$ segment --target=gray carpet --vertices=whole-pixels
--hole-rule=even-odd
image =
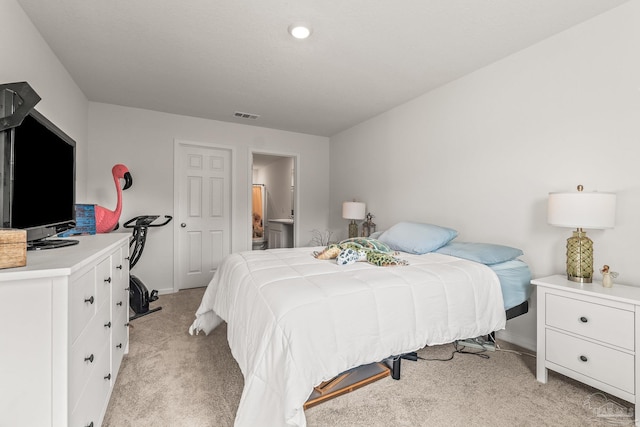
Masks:
[[[579,426],[632,425],[629,417],[619,416],[633,412],[633,405],[550,371],[548,384],[537,383],[535,376],[535,358],[531,355],[513,353],[519,348],[499,341],[500,348],[511,351],[488,352],[489,359],[467,354],[455,354],[451,361],[402,361],[402,379],[397,381],[387,377],[367,386],[308,409],[306,413],[308,427],[409,426]],[[134,426],[210,426],[221,427],[232,426],[243,385],[243,378],[227,344],[225,323],[208,335],[190,336],[188,330],[205,289],[200,288],[163,296],[151,306],[163,306],[162,310],[131,322],[129,354],[125,357],[102,425],[115,427]],[[451,357],[453,344],[426,348],[418,352],[420,357],[431,359]]]

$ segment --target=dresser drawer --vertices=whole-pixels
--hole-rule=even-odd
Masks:
[[[100,305],[109,301],[111,292],[112,277],[111,265],[110,258],[106,258],[96,266],[96,290],[98,299]]]
[[[69,317],[71,341],[73,343],[89,323],[97,311],[98,303],[99,302],[96,290],[95,269],[92,268],[79,276],[73,278],[70,291],[69,311],[70,311]]]
[[[112,372],[117,374],[125,352],[128,351],[128,336],[129,331],[128,322],[128,308],[127,311],[122,311],[114,315],[112,334],[111,350],[112,356]]]
[[[107,377],[110,375],[109,352],[108,344],[105,342],[101,352],[98,355],[96,365],[83,390],[77,405],[71,407],[72,409],[69,426],[72,427],[83,427],[90,426],[92,422],[94,427],[98,427],[101,425],[103,413],[108,403],[108,398],[111,386],[111,381]]]
[[[112,289],[112,297],[111,301],[113,317],[117,317],[122,316],[128,319],[129,311],[129,292],[125,288],[125,284],[123,284],[121,280],[113,284],[114,288]],[[122,289],[119,289],[114,287],[118,287]],[[128,282],[126,285],[128,286]]]
[[[84,388],[98,366],[102,366],[104,362],[102,359],[107,358],[106,365],[108,371],[110,367],[110,355],[109,351],[110,333],[111,328],[104,326],[110,322],[109,304],[103,304],[96,316],[92,319],[78,339],[71,348],[71,354],[69,362],[69,397],[70,407],[73,408],[76,404],[81,395]],[[105,347],[108,351],[104,354],[102,354]]]
[[[635,329],[634,312],[614,307],[551,294],[546,295],[546,310],[545,317],[547,325],[586,337],[633,351],[635,350],[634,341]]]
[[[548,329],[546,333],[546,360],[631,394],[635,394],[634,379],[634,364],[635,360],[633,355]]]

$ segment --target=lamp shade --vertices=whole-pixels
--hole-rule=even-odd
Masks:
[[[615,224],[616,197],[615,193],[585,192],[580,191],[571,193],[549,193],[548,204],[548,223],[555,226],[574,228],[599,229],[613,228]]]
[[[366,204],[359,202],[344,202],[342,209],[342,216],[344,219],[361,220],[365,218],[366,212]]]

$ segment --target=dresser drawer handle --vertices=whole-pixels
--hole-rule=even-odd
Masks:
[[[103,378],[106,380],[110,380],[111,378],[111,374],[109,373],[108,375]]]
[[[580,316],[580,321],[583,323],[587,323],[588,321],[588,319],[586,317],[582,316],[581,318]]]
[[[109,283],[111,283],[111,277],[106,278],[108,279],[104,279],[104,282]]]
[[[586,356],[582,355],[581,354],[580,359],[583,362],[587,362],[588,360],[588,358]]]
[[[111,328],[111,322],[109,321],[108,323],[104,324],[104,327],[109,328]]]
[[[115,304],[118,306],[122,306],[123,302],[122,304],[122,301],[118,302]]]
[[[122,265],[118,265],[117,267],[116,265],[116,269],[120,269],[120,270],[124,267]]]
[[[84,360],[85,362],[89,361],[87,362],[93,363],[94,359],[94,355],[92,353],[89,357],[85,357]]]
[[[94,427],[94,424],[95,423],[91,422],[85,427]]]
[[[122,344],[121,343],[117,345],[116,344],[116,348],[122,349],[120,348],[122,348]]]
[[[91,304],[95,303],[94,302],[94,298],[92,295],[90,298],[86,299],[84,299],[85,304],[87,302],[89,302]]]

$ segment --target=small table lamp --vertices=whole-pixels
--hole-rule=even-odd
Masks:
[[[584,283],[591,283],[593,275],[593,241],[587,237],[583,228],[590,229],[600,229],[613,228],[615,223],[615,215],[616,195],[613,193],[583,192],[583,185],[578,185],[578,192],[568,193],[549,193],[548,204],[548,223],[555,226],[576,228],[571,237],[567,239],[567,256],[566,267],[568,280]]]
[[[355,221],[365,219],[366,207],[365,203],[358,202],[352,201],[354,202],[344,202],[342,209],[342,218],[352,220],[349,224],[349,238],[358,237],[358,226]]]

